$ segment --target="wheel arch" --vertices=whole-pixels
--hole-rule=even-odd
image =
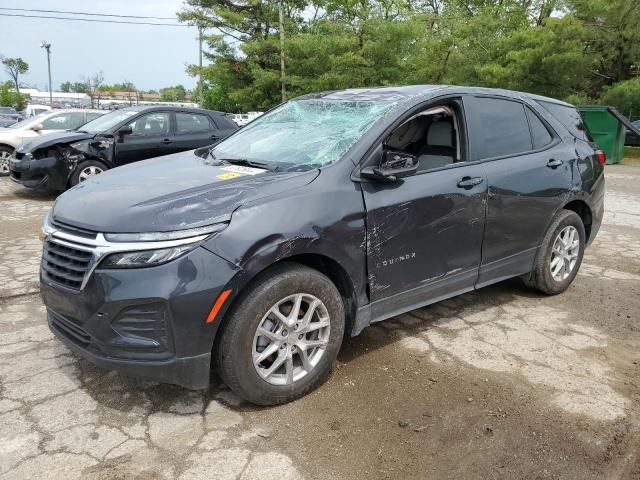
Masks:
[[[16,150],[15,149],[15,147],[7,143],[0,142],[0,148],[6,148],[11,150],[12,151]]]
[[[591,233],[591,229],[593,222],[592,211],[586,201],[579,199],[573,199],[564,205],[562,209],[572,211],[579,215],[583,223],[585,229],[586,239],[587,244],[590,240]]]
[[[275,268],[288,263],[293,263],[311,268],[327,276],[336,287],[341,296],[345,313],[345,332],[351,331],[357,310],[357,302],[354,283],[345,269],[334,259],[324,254],[318,253],[300,253],[279,259],[257,271],[249,277],[239,273],[239,277],[243,277],[241,281],[236,280],[234,289],[235,293],[222,313],[217,331],[215,336],[214,343],[221,337],[221,332],[235,306],[242,300],[244,294],[253,284],[255,280]]]

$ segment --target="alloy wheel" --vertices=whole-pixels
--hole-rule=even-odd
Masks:
[[[80,183],[90,178],[103,172],[103,171],[104,170],[99,167],[93,165],[89,166],[88,166],[81,170],[81,171],[78,178]]]
[[[0,174],[9,174],[10,171],[9,162],[11,155],[9,152],[2,150],[4,151],[0,151]]]
[[[253,365],[262,379],[273,385],[289,385],[303,378],[313,371],[325,353],[330,334],[330,319],[328,311],[323,302],[313,295],[302,293],[298,293],[284,298],[271,307],[261,320],[254,335],[252,351]]]
[[[580,248],[580,239],[579,234],[576,228],[572,226],[567,226],[560,231],[555,240],[552,249],[550,264],[550,271],[554,280],[560,282],[565,280],[573,272],[579,256]]]

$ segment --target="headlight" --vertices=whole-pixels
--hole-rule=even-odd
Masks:
[[[227,227],[228,222],[224,222],[206,226],[183,230],[163,232],[129,233],[109,233],[105,234],[105,240],[112,242],[130,242],[153,241],[164,241],[181,239],[217,233]]]
[[[107,256],[100,264],[98,268],[133,268],[159,265],[170,261],[182,255],[195,248],[200,243],[197,242],[169,248],[131,252],[114,253]]]

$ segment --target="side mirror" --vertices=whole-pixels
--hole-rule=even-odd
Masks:
[[[132,134],[133,131],[131,126],[127,126],[120,128],[117,133],[121,137],[125,136],[123,135],[128,135]]]
[[[43,126],[42,123],[39,123],[32,126],[31,129],[32,130],[36,132],[43,130]]]
[[[400,178],[406,177],[416,174],[418,167],[418,162],[416,157],[408,153],[389,150],[383,151],[383,158],[380,167],[366,167],[361,170],[361,176],[370,179],[382,181],[395,181]]]

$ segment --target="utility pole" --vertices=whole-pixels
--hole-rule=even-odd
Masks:
[[[203,90],[203,78],[202,74],[203,62],[203,51],[202,47],[203,43],[203,29],[202,25],[198,25],[199,55],[199,84],[198,89],[199,105],[202,109],[204,100],[203,95],[204,95]]]
[[[286,102],[287,98],[285,80],[285,56],[284,47],[285,43],[284,20],[284,15],[283,0],[279,0],[279,19],[280,41],[280,50],[281,84],[281,92],[282,102]]]
[[[51,72],[50,53],[51,43],[49,43],[43,40],[40,46],[45,49],[47,53],[48,73],[49,88],[50,106],[53,104],[52,97],[52,87]]]

